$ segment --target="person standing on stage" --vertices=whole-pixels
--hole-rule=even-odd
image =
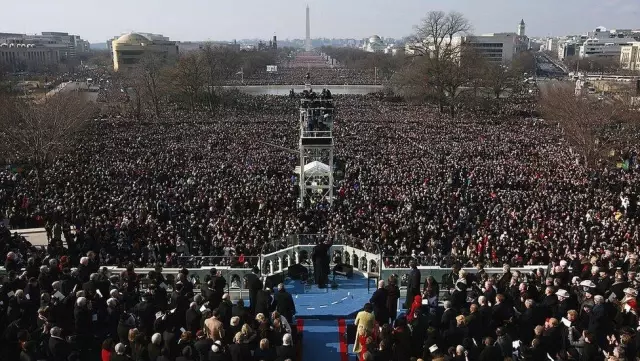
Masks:
[[[325,288],[328,281],[329,268],[330,258],[328,252],[330,248],[330,243],[329,245],[327,241],[323,243],[320,243],[315,246],[312,253],[312,259],[314,266],[314,270],[315,282],[319,288]]]
[[[257,267],[252,268],[252,273],[246,274],[244,278],[245,280],[245,289],[249,289],[250,309],[252,314],[255,314],[255,310],[257,301],[258,292],[262,290],[264,286],[262,281],[257,273],[261,273]]]
[[[411,260],[409,264],[411,269],[409,276],[407,287],[407,292],[405,304],[405,309],[410,309],[411,306],[416,295],[420,295],[421,281],[421,274],[417,267],[417,264],[415,260]]]

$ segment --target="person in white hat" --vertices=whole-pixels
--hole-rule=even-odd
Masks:
[[[638,294],[637,290],[633,288],[625,288],[623,291],[625,295],[623,298],[621,302],[623,305],[627,303],[628,301],[632,300],[636,300],[636,298]]]

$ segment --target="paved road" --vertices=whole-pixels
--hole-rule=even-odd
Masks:
[[[75,91],[80,91],[81,96],[85,100],[89,102],[96,102],[97,100],[98,92],[81,91],[88,89],[87,82],[67,82],[61,84],[57,87],[46,94],[45,97],[50,97],[59,93],[67,93]],[[41,102],[44,98],[40,100]]]

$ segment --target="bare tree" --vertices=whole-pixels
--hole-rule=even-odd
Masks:
[[[52,161],[59,156],[72,145],[77,135],[87,124],[87,120],[95,114],[96,108],[91,104],[82,99],[80,95],[75,93],[62,93],[45,98],[40,102],[32,102],[17,98],[4,97],[0,102],[0,146],[6,160],[15,161],[25,161],[32,165],[40,176],[42,170]]]
[[[471,26],[468,20],[462,14],[455,12],[445,13],[441,11],[431,11],[422,19],[421,24],[415,27],[415,34],[410,38],[412,39],[410,48],[415,53],[422,56],[431,55],[429,58],[435,59],[436,61],[440,59],[442,55],[447,55],[446,50],[456,46],[453,40],[455,36],[465,34],[471,31]]]
[[[558,86],[547,86],[541,90],[541,96],[540,105],[543,116],[550,121],[557,122],[562,129],[564,137],[574,150],[579,154],[586,165],[593,168],[598,164],[602,156],[620,143],[624,135],[623,125],[638,117],[636,112],[630,110],[629,105],[616,99],[599,100],[586,96],[576,96],[574,89],[568,85],[560,85]]]
[[[193,111],[200,96],[203,92],[206,83],[203,57],[199,53],[193,52],[185,55],[180,58],[175,68],[172,69],[171,74],[172,83],[175,89],[179,91],[182,96],[186,97],[190,110]]]
[[[437,99],[441,112],[448,103],[453,114],[457,95],[461,87],[468,83],[468,72],[461,65],[461,59],[463,44],[462,39],[456,40],[456,36],[466,34],[471,30],[471,26],[467,19],[461,14],[456,12],[445,13],[441,11],[433,11],[428,13],[419,26],[415,27],[415,34],[411,39],[409,48],[414,57],[413,61],[404,70],[406,74],[397,76],[396,80],[408,82],[400,85],[405,91],[416,92],[423,92],[427,90],[427,94],[418,95],[418,97],[432,97]]]
[[[163,58],[156,54],[150,54],[143,57],[138,65],[138,66],[133,70],[139,74],[137,75],[142,83],[145,97],[144,98],[150,105],[156,117],[160,117],[161,109],[161,103],[166,84],[165,82],[165,62]]]
[[[482,78],[485,87],[491,91],[495,99],[499,99],[505,91],[514,87],[517,78],[512,68],[507,65],[503,64],[486,62],[483,67],[484,71]]]
[[[112,77],[112,81],[120,86],[125,95],[125,106],[130,114],[138,120],[140,120],[144,109],[143,108],[144,86],[140,71],[135,71],[135,69],[130,70],[115,72]]]
[[[208,105],[211,112],[215,109],[217,97],[216,92],[216,88],[222,85],[239,71],[241,70],[241,61],[238,53],[232,49],[222,48],[217,48],[208,43],[202,50],[202,58],[204,69],[205,88]]]

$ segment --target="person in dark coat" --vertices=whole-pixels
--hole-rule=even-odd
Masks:
[[[197,302],[191,302],[190,306],[186,313],[185,317],[186,325],[185,329],[189,331],[194,335],[200,328],[201,320],[202,316],[198,309]]]
[[[319,288],[325,288],[328,281],[329,269],[330,256],[329,258],[328,252],[330,248],[330,245],[326,243],[318,243],[314,248],[311,256],[314,267],[314,271],[315,281]]]
[[[222,341],[214,341],[211,347],[211,350],[208,355],[208,359],[202,360],[202,359],[199,361],[229,361],[231,360],[231,356],[226,352],[221,342]]]
[[[485,348],[481,352],[478,358],[478,361],[490,361],[503,360],[504,358],[501,350],[498,346],[494,345],[494,341],[492,337],[488,337],[484,339]]]
[[[387,293],[387,311],[391,322],[393,323],[397,317],[398,301],[400,297],[400,291],[397,285],[397,278],[393,275],[389,277],[387,287],[386,285]]]
[[[219,305],[218,308],[220,315],[219,319],[226,327],[229,323],[232,317],[233,307],[229,294],[226,293],[221,296],[222,301]]]
[[[48,348],[49,360],[54,361],[67,361],[68,356],[71,352],[71,347],[67,341],[61,337],[62,335],[62,330],[57,327],[53,327],[50,332],[50,337],[48,343]]]
[[[290,334],[284,334],[282,341],[283,342],[282,346],[276,346],[276,361],[283,361],[289,359],[294,360],[296,355],[295,350],[292,343],[292,338]]]
[[[251,361],[252,357],[249,346],[245,341],[245,336],[239,332],[234,337],[234,343],[228,346],[230,356],[232,361]]]
[[[238,317],[240,321],[240,324],[243,324],[249,321],[248,319],[248,315],[249,311],[245,306],[244,301],[243,299],[239,299],[233,307],[232,310],[232,317]]]
[[[161,334],[157,333],[152,336],[151,341],[147,347],[147,353],[149,361],[155,361],[161,355],[162,345],[162,338]]]
[[[276,311],[281,315],[285,317],[290,324],[293,322],[293,317],[296,313],[295,303],[291,294],[287,292],[283,283],[278,284],[278,291],[274,294]]]
[[[421,283],[421,274],[418,268],[417,269],[417,264],[415,260],[410,260],[410,266],[411,270],[409,276],[407,287],[407,292],[406,299],[404,307],[406,309],[410,309],[412,303],[416,295],[420,295]]]
[[[193,346],[197,356],[195,357],[201,361],[207,361],[209,352],[213,344],[213,340],[205,336],[204,332],[201,330],[196,333],[196,341]]]
[[[264,286],[262,281],[257,274],[259,271],[255,266],[251,273],[245,275],[245,286],[249,291],[250,306],[249,307],[252,314],[255,314],[256,302],[257,302],[256,298],[259,291],[263,289]]]
[[[263,313],[266,317],[270,314],[272,302],[271,294],[271,290],[267,288],[268,289],[261,290],[257,293],[256,298],[255,314]]]
[[[585,338],[584,340],[585,342],[580,359],[580,361],[602,361],[602,354],[596,342],[596,338],[594,334],[586,330],[584,333]]]
[[[186,346],[186,347],[182,349],[181,356],[177,357],[175,361],[193,361],[194,359],[194,351],[192,347],[193,346]]]
[[[156,318],[155,315],[157,310],[153,304],[149,300],[151,295],[143,295],[140,302],[133,308],[133,313],[139,321],[139,330],[150,337],[153,332],[153,326]]]
[[[378,282],[378,288],[373,294],[369,301],[372,305],[374,311],[375,319],[378,323],[381,326],[389,322],[388,305],[387,303],[388,293],[387,289],[385,287],[385,283],[383,279]]]

